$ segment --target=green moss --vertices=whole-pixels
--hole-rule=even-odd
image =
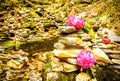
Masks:
[[[120,71],[117,69],[104,67],[99,67],[97,68],[96,69],[96,74],[95,72],[96,76],[95,76],[97,79],[97,81],[120,81],[120,74],[118,74],[116,73]]]
[[[13,50],[17,50],[22,49],[24,51],[29,53],[30,55],[34,53],[46,51],[50,51],[54,49],[53,44],[54,46],[54,43],[58,41],[58,37],[54,37],[52,38],[41,40],[37,40],[25,42],[14,41],[10,41],[0,42],[0,46],[4,46],[6,48]]]
[[[76,81],[75,78],[79,72],[77,71],[68,73],[58,72],[59,77],[58,80],[59,81]]]
[[[35,41],[31,41],[20,44],[20,48],[18,49],[21,49],[25,51],[26,52],[30,53],[31,54],[44,51],[49,51],[53,50],[53,45],[56,41],[57,43],[58,38],[49,38],[51,39],[39,40]]]
[[[6,48],[13,49],[14,45],[15,47],[15,42],[13,41],[7,41],[3,42],[0,42],[0,46],[4,46]]]

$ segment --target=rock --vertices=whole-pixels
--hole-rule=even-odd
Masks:
[[[77,59],[75,58],[60,58],[63,60],[71,64],[73,64],[77,65]]]
[[[102,31],[103,35],[104,33],[108,33],[108,37],[111,41],[120,42],[120,36],[117,36],[116,33],[111,30],[110,30],[106,28],[105,27]]]
[[[19,61],[13,60],[11,60],[7,62],[7,66],[12,67],[10,68],[21,69],[24,64]]]
[[[114,50],[104,49],[102,50],[106,53],[116,54],[120,54],[120,51],[118,50]]]
[[[110,58],[115,59],[120,59],[120,55],[118,54],[110,54],[110,56],[109,54]]]
[[[55,43],[54,46],[56,49],[62,49],[66,46],[64,44],[60,43]]]
[[[29,81],[44,81],[42,79],[41,72],[40,72],[36,70],[30,70],[28,73]],[[25,76],[25,75],[24,74],[24,76]]]
[[[92,54],[96,57],[97,61],[98,64],[103,65],[107,65],[108,63],[112,63],[108,56],[107,56],[105,52],[98,48],[92,50]]]
[[[109,49],[117,48],[117,45],[111,44],[106,44],[100,43],[102,44],[98,44],[98,47],[104,49],[102,48]]]
[[[62,62],[63,67],[63,71],[61,72],[71,72],[76,71],[80,69],[80,67],[76,65],[70,64],[66,62]]]
[[[83,43],[81,39],[78,37],[61,37],[58,42],[68,45],[81,45],[79,44]]]
[[[58,43],[57,43],[53,46],[55,46],[55,48],[59,49],[60,48],[64,49],[62,48],[66,49],[70,48],[74,48],[77,49],[75,48],[83,49],[85,45],[85,44],[82,40],[82,39],[78,37],[74,37],[66,36],[68,37],[63,37],[59,38]]]
[[[68,26],[62,26],[58,28],[58,33],[69,33],[67,34],[72,33],[73,33],[77,31],[75,28],[76,27]]]
[[[47,78],[46,76],[47,80],[48,81],[57,81],[58,77],[58,73],[56,72],[49,72],[51,73],[47,73]]]
[[[22,44],[20,44],[20,48],[18,49],[22,49],[24,51],[30,53],[28,54],[32,54],[43,51],[50,51],[54,49],[53,44],[58,41],[58,37],[54,37],[52,38],[53,37],[39,40],[30,41],[26,42],[22,42]]]
[[[51,64],[52,66],[52,71],[63,71],[63,67],[61,62],[59,58],[53,57],[52,60]]]
[[[80,53],[81,49],[68,49],[60,50],[54,49],[54,51],[53,52],[56,57],[63,58],[76,57],[78,57],[76,56]]]
[[[79,73],[76,77],[76,81],[97,81],[97,79],[95,78],[91,79],[89,75],[86,73]]]
[[[8,80],[12,80],[14,78],[12,73],[10,71],[6,71],[6,79]]]
[[[120,64],[120,59],[112,59],[111,61],[116,64]]]
[[[5,51],[5,47],[4,46],[0,46],[0,52],[1,52]]]
[[[58,59],[60,58],[53,57],[52,60],[52,64],[51,62],[52,67],[52,71],[57,71],[68,72],[72,72],[78,70],[80,68],[76,65],[70,64],[66,62],[63,62],[65,61]]]
[[[76,77],[76,81],[90,81],[90,76],[88,74],[84,73],[79,73]]]
[[[120,69],[120,65],[112,65],[113,68]]]
[[[55,43],[54,46],[56,49],[62,49],[60,50],[65,49],[84,49],[84,45],[88,46],[86,45],[90,46],[92,44],[85,42],[87,43],[84,43],[80,45],[67,45],[60,43]]]

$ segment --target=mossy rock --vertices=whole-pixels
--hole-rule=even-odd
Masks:
[[[19,48],[19,49],[23,49],[22,50],[31,54],[32,54],[43,51],[50,51],[54,49],[53,45],[56,41],[57,43],[57,38],[52,38],[50,39],[40,40],[27,42],[21,44]]]
[[[4,46],[6,48],[10,50],[17,50],[22,49],[24,51],[30,53],[28,54],[33,54],[38,52],[49,51],[53,50],[54,49],[53,44],[58,41],[58,38],[60,37],[54,37],[50,38],[42,40],[36,40],[25,42],[14,41],[10,41],[0,42],[0,46]]]
[[[96,74],[95,72],[97,80],[98,81],[120,81],[120,70],[118,69],[112,68],[102,67],[98,67],[96,70]]]

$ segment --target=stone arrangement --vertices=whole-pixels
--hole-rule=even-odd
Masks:
[[[10,5],[7,3],[2,7],[0,7],[0,77],[0,81],[54,81],[110,81],[120,81],[120,45],[119,26],[119,14],[115,14],[116,8],[110,6],[106,4],[100,0],[96,1],[92,0],[66,0],[66,4],[64,0],[25,0],[25,2],[21,0],[10,0]],[[89,50],[96,60],[96,63],[88,71],[80,67],[77,62],[77,56],[83,50]],[[68,25],[67,19],[70,17],[76,15],[84,19],[85,23],[82,23],[84,21],[78,18],[81,22],[77,21],[73,22],[70,19],[70,23]],[[117,28],[118,33],[112,28]],[[0,5],[3,5],[3,2],[1,2]],[[82,31],[82,29],[85,24],[85,27]],[[2,12],[1,10],[6,10]],[[7,2],[9,0],[4,1]],[[78,25],[81,23],[82,25]]]

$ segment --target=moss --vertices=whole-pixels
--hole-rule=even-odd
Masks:
[[[57,42],[58,38],[52,38],[43,40],[32,41],[26,42],[21,44],[19,49],[23,49],[22,50],[31,54],[43,51],[50,51],[54,49],[53,46],[54,43]]]
[[[17,50],[21,49],[26,52],[28,52],[31,56],[31,54],[39,52],[50,51],[54,49],[53,44],[58,41],[58,37],[54,37],[52,38],[41,40],[37,40],[26,42],[12,41],[10,41],[0,42],[0,46],[4,46],[6,48],[13,50]]]
[[[120,74],[117,73],[118,71],[120,73],[120,71],[117,69],[104,67],[100,67],[96,68],[96,75],[97,81],[120,81]]]
[[[6,48],[13,49],[14,45],[15,47],[15,42],[13,41],[7,41],[3,42],[0,42],[0,46],[4,46]]]
[[[58,80],[59,81],[76,81],[75,77],[76,77],[79,72],[77,71],[73,72],[67,73],[62,72],[58,72],[59,77]]]

